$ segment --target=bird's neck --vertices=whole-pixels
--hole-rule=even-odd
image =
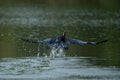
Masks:
[[[62,36],[61,37],[61,41],[65,42],[65,37],[67,36],[64,35]]]

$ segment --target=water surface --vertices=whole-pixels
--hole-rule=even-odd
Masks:
[[[93,62],[101,61],[105,61],[101,59],[97,59],[90,57],[74,57],[56,58],[53,60],[49,61],[47,57],[47,59],[43,59],[43,57],[35,58],[37,57],[23,57],[21,58],[5,58],[0,60],[1,61],[0,66],[0,78],[3,79],[5,78],[6,80],[9,79],[20,79],[24,80],[28,79],[33,80],[40,80],[38,79],[47,80],[45,79],[54,80],[52,79],[59,80],[67,80],[65,79],[74,80],[82,79],[89,80],[115,80],[120,78],[120,69],[114,66],[109,67],[97,66],[93,63],[91,62],[95,61]]]

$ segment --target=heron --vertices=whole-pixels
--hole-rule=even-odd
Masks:
[[[104,40],[97,42],[89,42],[77,39],[69,38],[66,36],[66,32],[63,32],[63,34],[57,37],[53,38],[47,38],[43,40],[33,40],[25,38],[19,38],[22,40],[26,42],[32,43],[41,44],[49,43],[50,44],[46,46],[46,49],[50,49],[54,47],[58,49],[61,48],[66,49],[64,50],[68,50],[69,49],[68,45],[69,47],[69,44],[73,44],[84,45],[88,44],[95,45],[107,42],[109,40]]]

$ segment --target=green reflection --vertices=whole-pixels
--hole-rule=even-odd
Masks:
[[[16,53],[16,45],[14,44],[16,44],[14,40],[13,39],[13,30],[14,32],[13,27],[12,29],[9,25],[8,27],[6,26],[0,26],[0,57],[6,57],[4,56],[8,57],[11,56],[9,57],[13,57],[17,54],[13,54]]]

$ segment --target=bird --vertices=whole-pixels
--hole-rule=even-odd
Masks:
[[[49,45],[45,47],[47,48],[45,49],[50,49],[54,47],[59,49],[60,48],[64,48],[62,49],[68,50],[69,49],[68,45],[70,44],[74,44],[83,45],[88,44],[95,45],[107,42],[109,40],[105,40],[97,42],[90,42],[84,41],[77,39],[68,38],[66,35],[66,33],[64,30],[63,34],[55,38],[49,38],[42,40],[33,40],[24,38],[20,38],[20,40],[31,43],[42,44],[49,43]]]

